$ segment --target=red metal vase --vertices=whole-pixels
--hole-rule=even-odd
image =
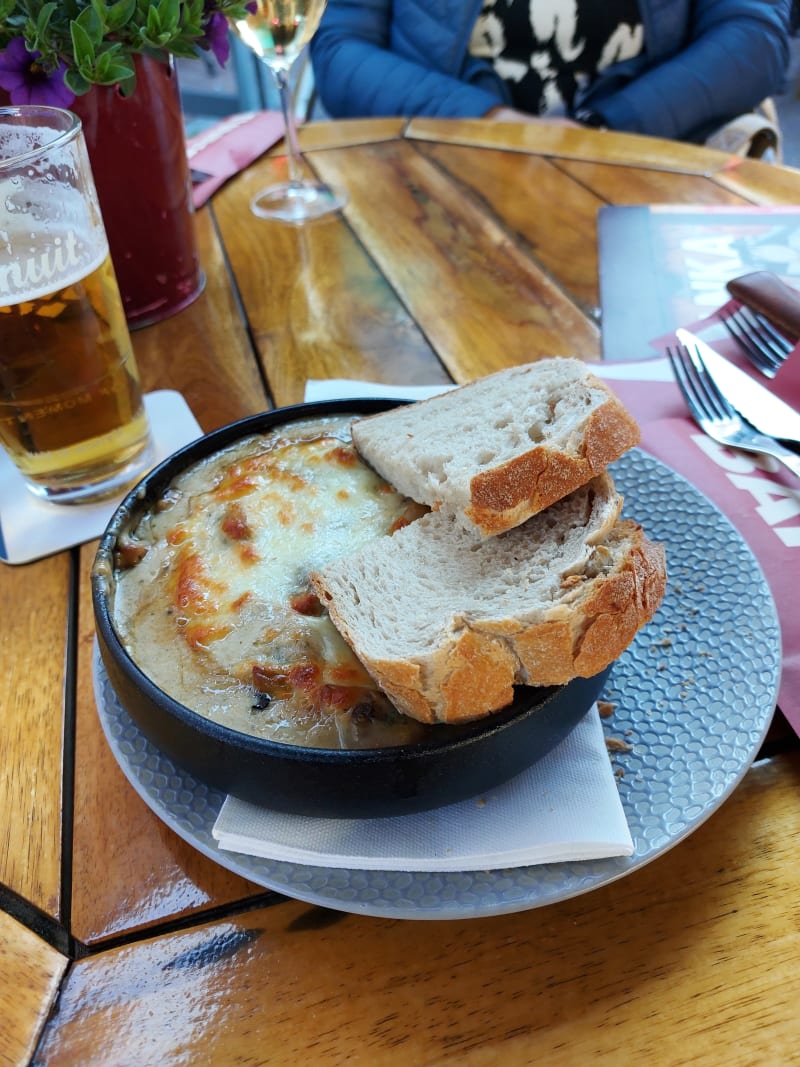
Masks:
[[[186,307],[201,293],[205,280],[200,264],[194,226],[190,178],[177,76],[173,67],[146,56],[136,56],[137,85],[134,93],[126,98],[115,88],[94,86],[87,94],[76,99],[71,109],[81,118],[111,253],[129,326],[134,329],[163,319]]]

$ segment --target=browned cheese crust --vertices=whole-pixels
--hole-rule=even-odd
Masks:
[[[593,412],[587,421],[581,453],[574,457],[541,445],[501,466],[476,474],[470,482],[471,503],[465,510],[467,517],[486,534],[498,534],[519,525],[528,518],[584,484],[640,441],[640,431],[637,423],[624,407],[598,378],[592,384],[608,392],[608,400]]]

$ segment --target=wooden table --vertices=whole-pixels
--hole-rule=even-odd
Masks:
[[[537,910],[471,921],[407,922],[329,911],[277,896],[217,866],[172,833],[131,789],[103,740],[90,679],[93,630],[88,581],[93,544],[25,566],[1,568],[0,692],[0,1063],[83,1064],[576,1064],[606,1058],[613,1063],[736,1064],[800,1062],[796,993],[800,952],[800,747],[794,734],[780,726],[733,796],[688,840],[630,876],[586,895]],[[277,151],[231,182],[196,217],[208,288],[194,306],[133,338],[146,389],[180,389],[205,431],[242,416],[301,400],[306,378],[349,377],[409,384],[469,380],[499,367],[558,352],[600,358],[595,212],[605,203],[799,203],[800,173],[750,161],[731,170],[726,156],[705,149],[604,132],[480,123],[391,120],[309,126],[302,135],[311,166],[350,194],[345,216],[300,229],[258,221],[247,210],[251,194],[286,165]]]

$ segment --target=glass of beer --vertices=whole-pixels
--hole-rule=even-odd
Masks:
[[[0,441],[33,493],[52,502],[78,504],[118,494],[152,463],[150,434],[137,370],[79,119],[67,110],[37,106],[0,107]]]

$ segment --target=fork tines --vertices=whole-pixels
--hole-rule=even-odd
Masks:
[[[730,333],[756,368],[766,376],[772,378],[793,349],[796,341],[785,336],[763,315],[743,304],[736,309],[723,315],[722,320]]]
[[[666,349],[676,381],[695,420],[702,426],[707,419],[722,420],[736,418],[736,413],[728,402],[722,395],[708,374],[700,356],[691,352],[686,346],[677,344]]]

